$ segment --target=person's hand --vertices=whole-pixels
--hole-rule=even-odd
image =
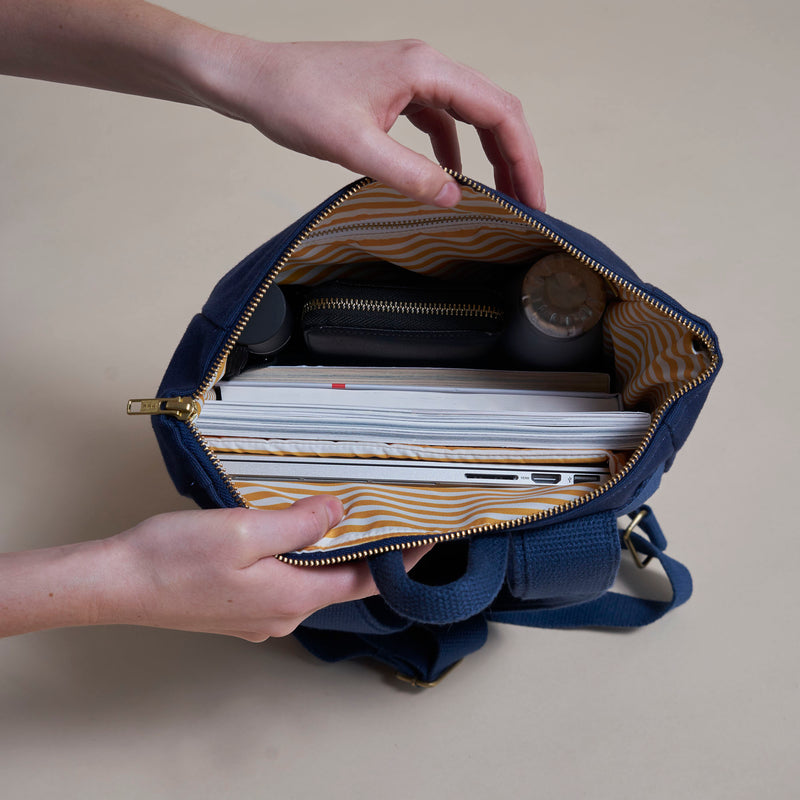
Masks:
[[[301,500],[285,511],[233,509],[174,512],[151,518],[108,541],[124,579],[122,589],[112,594],[108,613],[118,621],[158,627],[233,635],[252,641],[286,635],[314,611],[332,604],[366,597],[378,593],[366,562],[316,568],[290,566],[272,557],[276,554],[300,549],[317,541],[342,518],[341,504],[335,497],[319,496]],[[407,554],[407,568],[417,561],[426,550],[422,549]]]
[[[535,208],[545,209],[542,171],[536,147],[518,100],[473,69],[454,62],[420,41],[356,42],[266,43],[228,34],[213,34],[205,53],[206,68],[197,71],[206,77],[196,88],[200,101],[222,113],[249,122],[273,141],[299,152],[338,163],[354,171],[374,177],[423,202],[454,206],[461,195],[457,184],[438,164],[392,139],[387,133],[401,114],[430,136],[435,156],[442,165],[461,171],[461,161],[455,119],[474,125],[493,168],[497,188]]]
[[[301,549],[319,540],[342,516],[341,502],[332,496],[320,496],[304,499],[283,511],[224,509],[173,512],[153,517],[126,531],[106,539],[52,548],[0,555],[0,637],[56,627],[108,624],[129,624],[231,635],[253,641],[290,634],[312,612],[332,604],[363,598],[378,593],[366,561],[323,567],[294,567],[277,560],[273,555]],[[410,549],[404,556],[408,569],[431,548]]]
[[[454,62],[421,41],[268,43],[217,31],[142,0],[71,0],[39,0],[35,3],[0,0],[0,69],[2,73],[65,82],[195,104],[250,123],[275,142],[302,153],[341,164],[351,170],[371,176],[422,202],[453,207],[461,196],[458,184],[435,162],[395,141],[387,134],[401,114],[430,136],[435,156],[443,166],[462,171],[455,119],[475,126],[493,168],[497,188],[535,208],[545,210],[542,171],[535,144],[519,101],[475,70]]]

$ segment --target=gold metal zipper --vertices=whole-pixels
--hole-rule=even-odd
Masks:
[[[709,354],[709,366],[699,375],[684,384],[660,405],[652,415],[650,426],[642,441],[623,467],[604,484],[593,491],[561,505],[542,510],[528,516],[499,523],[420,537],[413,540],[310,561],[278,555],[279,560],[294,566],[326,566],[345,563],[388,552],[455,540],[478,534],[501,531],[540,520],[547,519],[582,506],[611,490],[631,472],[649,445],[664,415],[677,400],[709,379],[718,369],[719,357],[711,337],[698,325],[670,308],[664,303],[592,259],[539,221],[521,211],[509,202],[495,195],[491,190],[452,170],[448,170],[460,183],[487,197],[563,250],[598,273],[611,284],[626,291],[690,331],[702,344]],[[270,270],[246,308],[192,399],[199,410],[199,405],[258,305],[294,252],[313,232],[316,227],[333,213],[341,205],[374,181],[363,177],[318,214],[297,236]],[[170,411],[132,411],[128,413],[171,413],[184,421],[217,470],[232,496],[243,508],[248,505],[222,466],[219,459],[206,442],[194,422],[197,412],[182,417]],[[133,403],[164,402],[156,401],[129,401]],[[362,227],[368,227],[371,223],[358,223]],[[174,398],[182,402],[188,398]]]
[[[319,236],[326,236],[335,231],[336,235],[347,233],[367,232],[371,230],[388,229],[401,229],[412,228],[416,230],[421,228],[461,226],[465,223],[482,222],[493,224],[498,222],[497,217],[488,214],[456,213],[445,217],[441,213],[435,216],[427,217],[417,216],[407,219],[383,220],[379,223],[367,222],[356,222],[336,225],[334,229],[322,232]],[[525,228],[529,226],[519,219],[518,227]],[[307,238],[315,238],[316,233],[312,231]]]
[[[314,298],[303,305],[302,312],[303,316],[318,310],[339,310],[405,314],[424,315],[428,314],[455,317],[475,317],[493,319],[501,319],[505,313],[500,309],[487,305],[436,303],[424,303],[397,301],[385,301],[348,298]]]
[[[200,404],[192,397],[177,397],[173,398],[133,399],[128,401],[127,410],[128,415],[166,415],[175,417],[184,422],[193,421],[200,411]]]

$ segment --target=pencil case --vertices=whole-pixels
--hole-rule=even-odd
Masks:
[[[458,175],[464,198],[454,210],[422,205],[367,177],[349,185],[257,249],[221,279],[179,343],[155,399],[129,402],[129,413],[149,413],[165,462],[176,487],[203,507],[283,508],[312,493],[337,493],[347,512],[339,526],[305,551],[280,555],[279,559],[305,569],[367,558],[381,594],[378,599],[318,611],[295,632],[305,646],[325,660],[369,655],[393,666],[405,677],[419,684],[431,683],[484,640],[488,621],[551,627],[601,626],[630,627],[650,623],[688,598],[692,582],[685,568],[664,553],[666,541],[647,502],[693,427],[722,362],[716,335],[708,323],[638,276],[603,243],[573,226],[527,207],[471,179]],[[443,283],[445,294],[457,298],[461,287],[486,285],[488,295],[496,291],[496,275],[552,253],[565,253],[603,278],[609,299],[603,320],[603,348],[625,409],[647,411],[652,421],[635,445],[610,454],[611,478],[602,484],[509,489],[312,484],[287,481],[235,481],[220,465],[221,452],[265,446],[290,454],[309,445],[269,436],[267,445],[228,438],[224,444],[204,430],[203,410],[210,405],[243,329],[272,285],[314,296],[333,287],[365,287],[374,279],[376,262],[388,263],[415,276]],[[637,564],[660,561],[673,589],[670,600],[652,601],[609,591],[624,549]],[[355,326],[328,315],[323,323],[309,314],[306,324],[312,343],[345,360],[354,352]],[[411,576],[402,571],[401,551],[423,544],[437,545]],[[339,441],[334,432],[318,446],[358,455],[360,443]],[[474,354],[473,330],[455,334],[460,352]],[[395,316],[390,335],[411,343],[404,318]],[[498,335],[494,322],[479,332],[489,339]],[[496,457],[514,460],[515,447]]]
[[[410,284],[393,281],[373,282],[334,280],[312,289],[303,301],[301,317],[304,341],[310,353],[328,363],[471,365],[476,366],[490,355],[503,334],[505,313],[503,298],[498,292],[487,292],[486,288],[454,286],[448,282],[429,279],[422,283]]]

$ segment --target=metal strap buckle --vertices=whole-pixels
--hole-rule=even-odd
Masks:
[[[648,509],[642,508],[633,516],[630,523],[625,530],[622,536],[622,540],[630,552],[637,567],[643,569],[649,564],[653,557],[651,554],[642,559],[631,538],[631,535],[641,522],[649,513]]]
[[[444,670],[440,676],[436,680],[429,682],[424,681],[409,675],[399,672],[400,671],[395,672],[395,677],[401,681],[409,684],[417,688],[432,688],[436,686],[450,674],[454,668],[462,662],[459,660],[454,663]]]

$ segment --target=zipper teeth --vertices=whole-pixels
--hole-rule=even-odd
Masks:
[[[702,373],[683,385],[660,405],[652,417],[650,426],[642,441],[623,467],[604,484],[593,491],[571,501],[517,519],[417,538],[408,541],[310,561],[277,554],[276,559],[294,566],[328,566],[353,561],[387,552],[455,540],[482,533],[498,532],[574,510],[611,490],[632,471],[652,439],[665,413],[678,399],[710,378],[717,369],[719,357],[711,337],[697,324],[669,308],[664,302],[654,298],[627,280],[618,276],[538,221],[518,209],[509,202],[493,195],[483,186],[450,169],[446,170],[463,184],[489,198],[572,256],[598,273],[612,284],[623,289],[689,330],[703,342],[710,355],[710,364]],[[263,297],[296,249],[309,237],[315,228],[342,204],[374,181],[368,177],[350,186],[349,190],[321,212],[303,229],[270,270],[233,330],[203,382],[194,395],[194,400],[201,400]],[[241,506],[248,507],[246,502],[192,420],[186,423],[202,448],[219,472],[231,494]]]
[[[191,418],[186,424],[193,435],[220,475],[226,487],[239,506],[247,508],[247,504],[225,469],[217,455],[207,443],[197,427],[195,422],[195,418]]]
[[[441,216],[427,217],[417,217],[407,220],[390,220],[382,221],[379,225],[369,222],[345,223],[318,234],[322,236],[334,231],[338,234],[348,232],[366,231],[378,228],[384,229],[388,228],[395,229],[430,227],[445,227],[455,222],[461,223],[465,221],[472,222],[478,222],[497,223],[497,218],[487,214],[474,214],[456,214],[446,217]],[[311,231],[307,238],[313,238],[317,235],[317,231]],[[520,227],[526,227],[524,220],[520,219],[519,223]]]
[[[497,319],[504,317],[503,311],[488,305],[440,303],[426,303],[399,301],[389,301],[340,298],[316,298],[304,304],[302,312],[304,316],[314,311],[323,310],[357,310],[371,312],[376,312],[410,314],[422,315],[427,314],[456,317],[479,317]]]

